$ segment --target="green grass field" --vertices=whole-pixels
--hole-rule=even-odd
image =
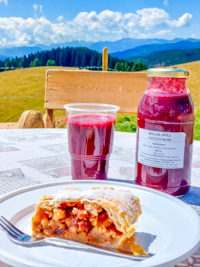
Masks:
[[[137,116],[135,115],[131,115],[127,114],[122,116],[123,115],[118,116],[117,120],[116,121],[116,127],[115,127],[117,131],[130,132],[136,132],[136,126]],[[195,124],[194,139],[196,140],[200,140],[200,108],[198,111],[197,109],[196,116]]]
[[[43,114],[45,113],[44,106],[45,79],[45,74],[47,69],[52,67],[37,67],[35,68],[20,69],[3,72],[0,73],[0,107],[1,105],[0,114],[0,122],[17,122],[22,113],[27,110],[39,110]]]
[[[44,106],[45,75],[46,70],[52,67],[37,67],[33,68],[21,69],[3,72],[0,73],[0,122],[17,122],[22,113],[26,110],[39,110],[43,114],[45,113]],[[191,93],[195,106],[197,112],[195,130],[195,139],[200,141],[200,76],[199,72],[200,66],[200,61],[188,63],[179,65],[177,67],[189,69],[191,72],[191,77],[189,78],[187,83]],[[116,123],[116,130],[121,131],[132,132],[136,132],[136,115],[124,114],[119,114]],[[55,111],[55,120],[65,120],[65,111]]]

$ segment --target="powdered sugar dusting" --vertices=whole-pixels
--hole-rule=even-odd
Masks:
[[[58,205],[64,201],[71,201],[69,202],[76,201],[87,202],[100,203],[98,204],[104,203],[108,203],[114,206],[120,213],[124,213],[124,216],[128,216],[132,217],[136,216],[134,215],[141,212],[140,211],[139,199],[129,191],[123,190],[119,190],[112,188],[108,188],[104,187],[106,188],[92,188],[88,190],[82,190],[75,188],[69,188],[63,189],[59,191],[52,195],[52,199],[48,201],[50,205],[54,205],[56,204]]]

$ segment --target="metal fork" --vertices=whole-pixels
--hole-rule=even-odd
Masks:
[[[148,255],[144,255],[136,256],[129,252],[117,250],[110,248],[106,248],[99,246],[91,244],[87,244],[76,241],[63,238],[52,237],[48,238],[43,238],[33,237],[21,231],[5,218],[2,216],[0,216],[0,225],[7,233],[11,240],[15,243],[19,245],[26,246],[38,246],[45,245],[49,244],[55,246],[60,246],[68,248],[81,250],[89,252],[97,252],[103,254],[108,254],[112,256],[115,256],[122,257],[134,260],[143,260],[147,258],[152,257],[154,254],[149,253]],[[58,244],[61,243],[61,245]]]

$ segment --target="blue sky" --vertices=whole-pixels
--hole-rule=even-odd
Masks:
[[[200,39],[200,0],[97,0],[99,1],[84,0],[0,0],[0,48],[4,47],[21,46],[32,46],[38,44],[42,44],[49,45],[53,43],[62,43],[75,40],[82,40],[95,42],[108,40],[113,41],[123,38],[153,38],[172,39],[180,37],[183,38],[195,38]]]

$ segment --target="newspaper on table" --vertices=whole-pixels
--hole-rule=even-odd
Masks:
[[[28,186],[41,183],[45,183],[59,181],[71,181],[71,159],[68,150],[67,133],[67,129],[19,129],[15,130],[0,130],[0,195]],[[136,138],[135,134],[129,133],[115,132],[114,145],[109,164],[109,170],[108,174],[109,180],[114,181],[134,182],[135,176],[135,150]],[[190,192],[182,199],[187,203],[195,207],[196,210],[200,213],[200,159],[200,142],[196,141],[194,143],[193,158],[192,181]]]
[[[4,130],[0,131],[0,195],[28,186],[40,183],[45,183],[59,181],[67,181],[71,180],[71,159],[68,151],[67,134],[67,129],[19,129],[17,130]],[[113,152],[110,159],[110,163],[109,174],[110,180],[114,180],[133,181],[134,179],[135,150],[134,146],[135,142],[135,136],[133,135],[127,134],[129,141],[125,138],[122,138],[122,133],[115,133],[115,140],[118,145],[114,145]],[[116,140],[120,138],[120,143]]]

